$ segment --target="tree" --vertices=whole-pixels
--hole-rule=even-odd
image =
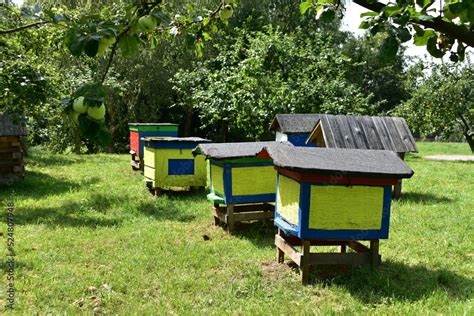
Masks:
[[[355,0],[353,2],[371,11],[361,14],[362,20],[360,28],[369,30],[372,36],[380,32],[386,32],[388,35],[380,48],[380,59],[386,61],[390,61],[395,57],[401,42],[406,42],[413,38],[414,45],[426,46],[427,51],[436,58],[442,57],[449,51],[451,61],[464,60],[466,46],[474,47],[474,0],[446,0],[442,10],[434,0],[402,0],[390,1],[386,4],[375,0]],[[300,9],[303,14],[307,12],[315,12],[317,18],[324,18],[331,17],[345,9],[342,0],[309,0],[301,2]]]
[[[407,84],[414,87],[411,93],[411,98],[405,102],[397,109],[396,114],[404,116],[413,132],[423,137],[428,136],[438,136],[445,139],[462,134],[468,143],[474,153],[474,131],[473,127],[474,119],[474,68],[472,63],[468,62],[465,66],[431,65],[431,71],[424,74],[425,68],[422,64],[414,65],[412,71],[417,74]]]

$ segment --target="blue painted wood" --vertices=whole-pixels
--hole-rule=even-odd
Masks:
[[[299,218],[298,225],[293,225],[287,222],[278,212],[278,206],[275,204],[275,213],[274,224],[286,233],[300,238],[313,239],[330,239],[353,240],[383,239],[387,239],[389,235],[390,212],[391,202],[391,186],[384,186],[383,207],[381,224],[381,228],[377,230],[331,230],[309,229],[309,217],[310,203],[311,185],[327,185],[327,183],[312,183],[302,182],[300,185]],[[277,195],[278,193],[278,185],[280,177],[285,175],[277,174]]]
[[[309,133],[287,133],[288,141],[294,145],[294,146],[305,147],[316,147],[316,145],[312,143],[308,144],[306,144],[306,141],[309,136]]]
[[[275,202],[275,194],[256,194],[254,195],[249,195],[231,196],[226,198],[226,204],[235,204],[254,203]]]
[[[229,204],[232,197],[232,179],[231,164],[229,163],[225,163],[223,167],[224,179],[223,185],[224,187],[224,194],[225,204]]]
[[[169,159],[168,162],[168,174],[171,175],[193,175],[194,173],[194,159]]]

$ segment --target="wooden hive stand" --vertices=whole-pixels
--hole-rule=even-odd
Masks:
[[[370,248],[355,240],[341,240],[303,239],[285,234],[280,228],[275,236],[275,244],[277,248],[277,263],[283,263],[285,254],[298,266],[300,270],[301,280],[303,284],[308,284],[310,268],[316,265],[350,265],[355,266],[359,265],[370,264],[375,268],[379,266],[381,262],[381,257],[379,253],[379,239],[370,240]],[[340,253],[313,253],[309,250],[311,246],[340,246]],[[355,252],[347,252],[348,247]],[[296,247],[301,247],[298,251]]]
[[[229,232],[233,232],[235,228],[236,223],[264,220],[271,220],[274,216],[274,205],[267,203],[258,203],[241,205],[229,204],[224,204],[224,199],[220,198],[219,196],[210,194],[207,198],[213,203],[212,210],[215,225],[224,224]]]
[[[23,137],[26,136],[26,129],[19,125],[13,124],[8,116],[4,113],[0,113],[0,183],[9,184],[15,181],[23,179],[25,170],[23,156],[24,156],[23,143]]]

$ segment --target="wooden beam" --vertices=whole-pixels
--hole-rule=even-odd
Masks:
[[[331,265],[335,264],[348,265],[356,265],[371,264],[371,253],[313,253],[309,254],[310,260],[310,265]]]
[[[280,236],[276,235],[275,236],[275,245],[285,253],[293,262],[299,266],[300,266],[301,262],[301,253],[297,251],[294,247],[285,241],[285,239]]]
[[[274,218],[274,214],[275,213],[266,211],[267,212],[255,212],[249,213],[251,212],[245,213],[235,213],[234,211],[234,222],[250,221],[255,220],[273,219]]]

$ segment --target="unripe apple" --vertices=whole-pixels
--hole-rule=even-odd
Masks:
[[[233,9],[231,5],[227,4],[219,11],[219,15],[220,19],[224,21],[229,19],[233,14]]]
[[[99,42],[98,51],[97,50],[97,55],[102,55],[110,45],[114,44],[116,39],[115,38],[114,36],[103,36]]]
[[[157,25],[157,21],[156,20],[153,16],[149,15],[141,17],[140,17],[138,21],[138,25],[141,31],[145,32],[149,32],[155,29]]]
[[[77,98],[76,98],[73,103],[73,110],[78,113],[86,113],[88,108],[85,104],[84,106],[84,98],[85,97],[81,96]]]
[[[104,104],[103,104],[99,107],[92,107],[94,106],[89,107],[87,111],[87,115],[91,118],[95,120],[102,120],[105,116],[106,109]]]

